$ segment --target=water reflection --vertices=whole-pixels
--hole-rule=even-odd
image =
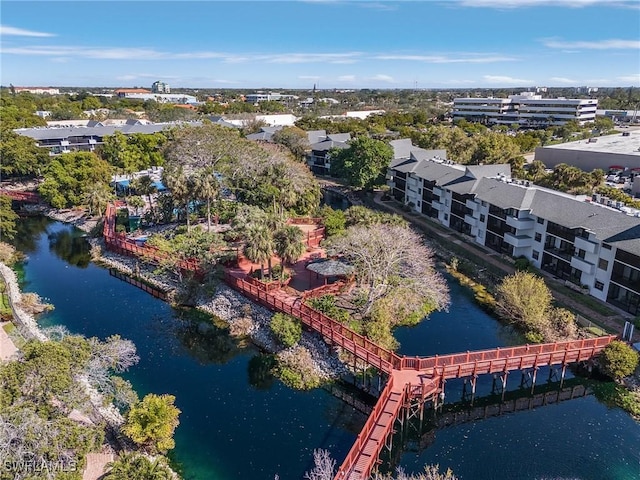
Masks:
[[[44,216],[34,216],[16,223],[16,235],[13,241],[13,244],[17,250],[26,253],[34,252],[37,248],[37,244],[40,234],[46,231],[47,227],[53,222]]]
[[[276,365],[276,361],[273,355],[265,354],[258,354],[250,359],[248,366],[248,374],[249,384],[257,390],[269,390],[272,386],[275,380],[273,373],[273,369]]]
[[[180,344],[188,353],[192,357],[201,365],[215,364],[220,365],[227,363],[249,345],[246,341],[236,339],[229,335],[228,327],[222,322],[218,323],[209,315],[193,310],[177,309],[177,317],[178,321],[175,325],[174,333]]]
[[[54,253],[59,258],[74,266],[81,268],[86,268],[89,264],[91,260],[90,249],[91,248],[84,234],[76,230],[63,229],[48,233],[49,247],[50,251]]]

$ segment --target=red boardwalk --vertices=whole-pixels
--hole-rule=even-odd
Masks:
[[[340,323],[298,301],[299,299],[280,291],[268,292],[259,286],[244,280],[244,273],[226,269],[225,282],[251,299],[271,309],[295,316],[308,327],[319,333],[329,341],[389,375],[389,379],[377,403],[350,451],[337,473],[335,480],[367,480],[376,465],[381,451],[403,406],[412,398],[430,399],[441,392],[441,386],[445,380],[495,373],[507,374],[511,371],[545,366],[562,365],[589,360],[598,354],[616,337],[612,335],[595,338],[470,352],[424,358],[414,357],[403,357],[383,348]],[[154,248],[138,245],[115,232],[116,207],[110,203],[107,209],[104,230],[105,243],[111,248],[126,254],[145,257],[160,262],[163,258]],[[197,261],[185,261],[182,266],[185,270],[198,271]]]
[[[7,196],[14,200],[19,201],[30,203],[39,203],[41,200],[40,196],[36,193],[32,192],[19,191],[15,191],[3,189],[0,189],[0,195]]]

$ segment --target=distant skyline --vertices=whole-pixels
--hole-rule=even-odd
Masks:
[[[3,0],[0,35],[0,83],[4,86],[148,87],[158,79],[174,87],[275,89],[334,88],[512,88],[534,86],[562,87],[583,86],[640,86],[640,2],[636,0],[488,0],[372,1],[309,0],[292,2],[274,1],[149,1],[105,2],[101,1],[39,2]]]

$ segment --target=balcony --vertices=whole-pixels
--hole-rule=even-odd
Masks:
[[[525,247],[531,247],[533,243],[533,238],[527,235],[515,235],[508,232],[504,234],[504,241],[509,244],[516,248]]]
[[[586,261],[579,257],[575,256],[572,257],[570,262],[571,266],[591,276],[595,271],[595,265]]]
[[[439,186],[434,186],[432,192],[433,190],[433,194],[439,197],[441,197],[443,193],[443,192],[442,188],[438,187]]]
[[[474,201],[472,200],[467,200],[465,204],[467,208],[468,208],[474,212],[474,213],[478,211],[480,207],[480,205]]]
[[[574,244],[576,248],[577,249],[581,249],[588,253],[595,253],[597,249],[597,244],[593,242],[587,240],[581,237],[576,237],[575,240]]]
[[[479,222],[480,221],[476,218],[468,214],[464,216],[464,222],[471,226],[472,227],[477,227]]]
[[[561,249],[550,247],[545,246],[544,251],[554,256],[564,260],[570,262],[573,257],[573,248],[569,249]]]
[[[518,230],[528,230],[533,229],[535,225],[535,220],[528,218],[518,218],[511,216],[506,216],[506,224]]]
[[[439,202],[433,201],[432,204],[431,204],[434,209],[440,212],[445,211],[446,206]]]

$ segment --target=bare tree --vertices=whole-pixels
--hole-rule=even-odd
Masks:
[[[443,276],[435,270],[432,251],[424,243],[422,237],[409,228],[395,225],[378,224],[369,226],[354,226],[349,228],[343,236],[332,239],[331,249],[343,256],[355,266],[358,283],[365,293],[367,300],[360,312],[364,315],[369,314],[375,302],[388,296],[395,290],[411,291],[414,295],[406,297],[417,299],[423,303],[428,302],[438,309],[446,309],[449,302],[448,288]],[[422,305],[415,305],[416,310]]]
[[[321,449],[315,449],[313,453],[314,461],[314,468],[308,472],[305,473],[304,480],[333,480],[335,473],[334,473],[336,462],[335,460],[331,458],[330,454],[327,450]]]

